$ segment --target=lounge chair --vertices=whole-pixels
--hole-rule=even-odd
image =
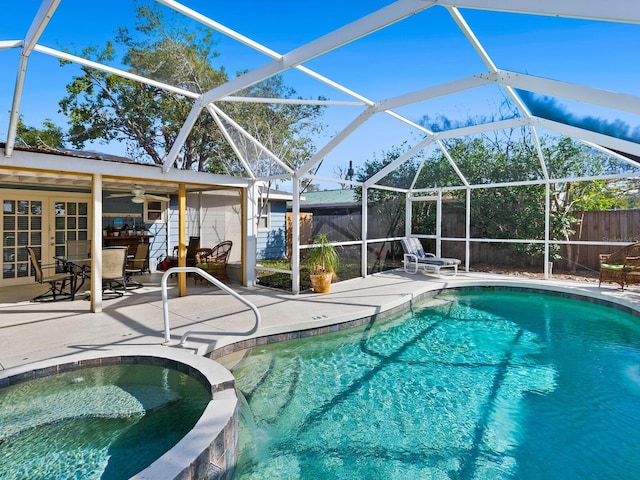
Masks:
[[[458,265],[461,265],[461,260],[453,258],[436,257],[433,253],[425,253],[422,245],[419,239],[415,237],[405,237],[400,241],[404,250],[404,272],[415,274],[420,268],[426,273],[434,273],[439,276],[442,269],[453,269],[453,276],[457,276]]]

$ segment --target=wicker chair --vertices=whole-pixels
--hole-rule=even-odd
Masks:
[[[626,246],[611,254],[600,254],[599,287],[604,282],[615,283],[619,284],[622,290],[626,286],[632,284],[640,283],[640,276],[636,270],[635,259],[640,257],[640,242]]]
[[[232,241],[224,241],[209,249],[208,248],[198,249],[196,256],[196,267],[200,268],[216,278],[220,280],[227,280],[228,277],[226,269],[229,256],[232,245]],[[199,275],[194,275],[194,281],[195,283],[204,278]]]
[[[626,257],[624,267],[624,282],[625,286],[640,284],[640,257],[636,256],[631,257]]]

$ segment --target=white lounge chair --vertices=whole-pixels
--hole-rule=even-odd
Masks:
[[[404,252],[404,271],[408,273],[415,274],[420,268],[427,273],[434,273],[441,277],[440,269],[453,269],[453,276],[456,276],[458,267],[461,263],[460,259],[438,257],[430,253],[425,253],[422,245],[419,239],[415,237],[404,237],[401,241]]]

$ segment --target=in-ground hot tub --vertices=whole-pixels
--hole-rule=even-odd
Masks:
[[[170,347],[116,348],[57,358],[0,371],[0,416],[4,419],[0,428],[0,460],[5,478],[23,478],[36,475],[69,476],[59,470],[64,468],[84,478],[188,479],[215,478],[231,478],[236,460],[238,415],[233,378],[228,371],[213,361]]]

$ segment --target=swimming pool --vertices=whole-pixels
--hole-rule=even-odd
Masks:
[[[353,330],[257,347],[232,371],[246,403],[241,409],[240,454],[234,479],[308,478],[463,479],[636,478],[640,468],[640,429],[640,320],[630,314],[594,303],[531,292],[470,289],[439,294],[409,312]]]

